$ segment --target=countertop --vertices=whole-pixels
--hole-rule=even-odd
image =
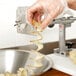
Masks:
[[[61,71],[68,74],[72,76],[76,76],[76,64],[73,63],[71,59],[67,56],[64,56],[54,53],[47,56],[50,56],[48,57],[52,59],[53,63],[52,69],[53,68],[57,70]]]
[[[53,69],[51,69],[41,75],[39,76],[72,76],[70,75],[69,75],[60,71]]]

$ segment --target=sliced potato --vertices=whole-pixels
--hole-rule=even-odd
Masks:
[[[16,73],[18,74],[14,74],[9,72],[5,72],[4,74],[0,74],[0,76],[29,76],[27,74],[27,70],[23,68],[19,68],[18,72]]]
[[[69,52],[69,56],[72,61],[76,64],[76,50],[73,50]]]

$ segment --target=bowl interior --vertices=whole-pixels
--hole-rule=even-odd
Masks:
[[[29,53],[25,51],[26,52],[21,51],[11,50],[0,50],[0,73],[11,72],[12,73],[16,73],[19,68],[24,68],[27,60],[29,56]]]

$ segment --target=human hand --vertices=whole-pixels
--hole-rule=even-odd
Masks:
[[[42,24],[40,25],[42,29],[46,28],[53,20],[54,19],[60,14],[62,13],[67,4],[66,0],[37,0],[37,2],[30,7],[29,8],[27,12],[27,17],[28,21],[32,24],[33,20],[37,21],[38,22]],[[44,17],[42,20],[43,15]]]

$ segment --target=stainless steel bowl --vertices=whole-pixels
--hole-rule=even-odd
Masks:
[[[20,51],[12,50],[8,49],[10,50],[0,50],[0,73],[11,72],[12,73],[16,73],[19,68],[21,67],[25,67],[26,62],[29,56],[29,53],[27,52]]]

